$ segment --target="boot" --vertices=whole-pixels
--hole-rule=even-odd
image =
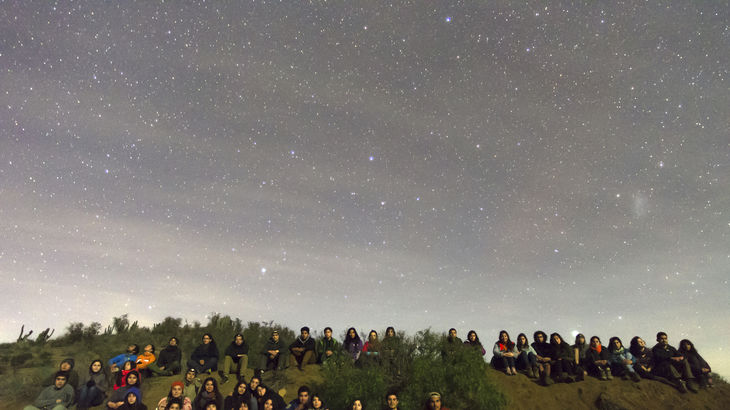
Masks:
[[[606,368],[606,370],[605,371],[607,380],[613,380],[613,376],[610,368]]]
[[[606,371],[605,369],[599,368],[600,380],[604,381],[608,380],[607,376]]]
[[[640,377],[637,373],[633,372],[630,372],[629,374],[632,381],[635,382],[640,382]]]
[[[221,370],[219,370],[218,373],[220,377],[221,381],[221,384],[224,384],[229,380],[226,374]]]
[[[682,393],[686,393],[687,392],[687,388],[686,383],[682,380],[681,379],[677,381],[677,386],[678,390]]]
[[[543,372],[541,375],[541,381],[544,386],[549,386],[553,384],[554,384],[554,382],[550,376],[548,376],[546,372]]]
[[[527,377],[530,378],[535,378],[535,369],[534,371],[533,367],[528,367],[527,370]]]

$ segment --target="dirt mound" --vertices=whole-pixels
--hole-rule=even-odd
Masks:
[[[637,383],[617,378],[611,381],[602,381],[589,376],[585,381],[569,384],[557,384],[545,387],[522,375],[508,376],[501,372],[489,370],[490,375],[508,399],[508,409],[537,409],[542,410],[561,409],[602,409],[609,410],[632,409],[730,409],[730,384],[721,384],[711,389],[700,390],[699,393],[679,393],[675,388],[655,381],[643,380]]]

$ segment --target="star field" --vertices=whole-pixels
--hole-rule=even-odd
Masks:
[[[293,327],[371,328],[476,330],[487,341],[504,328],[514,334],[538,330],[629,338],[638,334],[650,343],[659,329],[667,332],[673,345],[689,337],[717,372],[730,374],[726,345],[730,307],[730,9],[725,2],[551,2],[548,6],[515,1],[287,2],[44,2],[4,1],[0,5],[0,276],[4,284],[0,340],[14,340],[20,327],[61,329],[71,321],[106,321],[125,312],[146,325],[170,315],[198,321],[214,310],[247,320],[274,320]]]

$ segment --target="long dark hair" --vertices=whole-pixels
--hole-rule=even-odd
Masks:
[[[502,336],[503,334],[507,335],[506,349],[509,351],[513,349],[515,345],[515,344],[510,338],[509,333],[505,330],[501,330],[499,333],[498,339],[498,343],[500,344],[504,343],[502,341]]]
[[[218,387],[216,379],[212,377],[209,377],[204,380],[200,389],[197,395],[193,404],[195,408],[199,404],[205,396],[202,395],[206,393],[205,386],[208,381],[212,381],[213,389],[215,396],[215,403],[218,409],[222,406],[223,402],[223,397]]]
[[[558,344],[554,342],[554,337],[556,337],[557,336],[560,340],[560,344],[564,344],[565,342],[565,340],[559,333],[555,332],[550,335],[550,344],[552,345],[556,345]]]
[[[694,345],[691,341],[687,339],[684,339],[680,341],[679,346],[679,352],[682,354],[688,353],[690,354],[697,355],[698,353]],[[689,346],[690,348],[688,351],[685,346]]]
[[[529,341],[524,333],[520,333],[517,338],[516,345],[516,347],[520,350],[524,348],[529,347]],[[520,338],[523,337],[524,337],[525,341],[524,345],[520,344]]]
[[[465,343],[477,345],[481,345],[478,335],[475,330],[470,330],[467,335],[467,339],[465,342]],[[470,338],[471,334],[474,334],[475,336],[475,340],[472,342]]]
[[[89,374],[95,374],[92,369],[93,364],[97,362],[99,362],[101,366],[99,372],[100,373],[104,372],[104,364],[102,360],[100,359],[93,359],[89,366]]]
[[[534,342],[537,342],[537,337],[538,335],[542,335],[543,337],[543,343],[547,343],[549,342],[546,333],[540,330],[534,332],[533,337]]]
[[[136,364],[134,361],[128,360],[129,361],[125,361],[121,368],[116,374],[115,383],[118,386],[122,386],[123,382],[126,384],[126,380],[127,376],[131,373],[131,371],[135,371],[136,373],[135,367],[136,369]],[[131,365],[130,372],[126,373],[128,374],[123,374],[124,367],[125,367],[127,363],[130,363]],[[139,374],[136,375],[139,377]]]
[[[582,333],[578,333],[575,338],[574,348],[575,347],[581,348],[584,347],[586,345],[586,341],[585,337]],[[579,338],[583,338],[583,343],[581,343],[579,342]]]
[[[320,409],[326,409],[326,405],[324,401],[323,399],[322,401],[322,395],[319,394],[319,393],[315,393],[311,395],[310,400],[310,409],[314,409],[313,405],[313,401],[315,397],[319,398],[321,405]]]
[[[622,342],[620,338],[616,336],[609,338],[609,351],[614,352],[618,350],[618,349],[615,345],[615,341],[618,341],[621,345],[621,347],[624,347]]]
[[[354,327],[350,327],[352,328],[349,328],[345,336],[344,344],[346,348],[347,348],[350,343],[353,342],[361,342],[361,340],[358,333]],[[355,337],[353,338],[350,337],[350,333],[351,329],[355,333]]]

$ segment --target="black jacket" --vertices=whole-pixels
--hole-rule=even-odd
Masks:
[[[162,366],[169,367],[170,364],[175,363],[180,363],[182,358],[182,352],[178,346],[169,346],[169,345],[160,351],[156,362],[158,366]]]
[[[315,351],[315,342],[314,340],[311,336],[304,341],[300,339],[302,338],[301,337],[297,337],[294,342],[290,344],[289,349],[296,348],[304,348],[306,352],[307,351]]]
[[[225,356],[230,356],[236,364],[239,360],[238,354],[248,355],[249,347],[245,339],[240,346],[233,342],[228,346],[224,352]]]

